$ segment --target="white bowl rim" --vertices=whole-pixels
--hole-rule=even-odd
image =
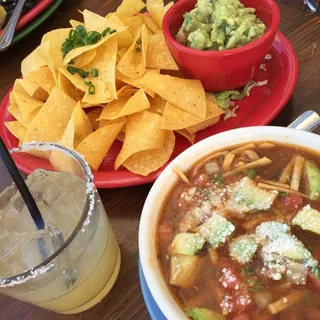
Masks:
[[[177,180],[175,175],[172,170],[175,166],[184,171],[193,166],[196,161],[217,150],[242,143],[258,141],[274,141],[279,143],[290,144],[320,152],[320,137],[315,134],[282,127],[268,126],[257,126],[230,130],[207,138],[195,144],[183,152],[170,163],[160,175],[152,187],[148,195],[143,208],[140,220],[139,231],[139,249],[140,261],[145,279],[151,293],[158,306],[167,319],[179,320],[183,320],[187,319],[182,310],[173,297],[164,280],[161,273],[156,254],[154,237],[158,220],[158,214],[162,211],[160,210],[154,214],[154,210],[162,199],[159,200],[159,194],[163,193],[167,193],[174,182],[167,186],[170,179]],[[195,159],[191,163],[190,158]]]

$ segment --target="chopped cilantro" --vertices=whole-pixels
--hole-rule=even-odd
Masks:
[[[254,180],[256,176],[256,172],[255,170],[251,168],[252,169],[248,169],[244,170],[245,175],[252,179],[253,180]]]
[[[140,47],[136,47],[136,49],[134,49],[138,52],[141,52],[141,48]]]
[[[254,267],[253,269],[251,266],[245,266],[243,269],[244,274],[248,276],[254,275],[255,273]]]
[[[224,179],[222,174],[221,173],[217,173],[214,177],[214,178],[216,184],[221,185],[224,183]]]
[[[287,192],[279,191],[279,194],[277,194],[281,197],[288,195],[288,193]]]
[[[140,37],[136,42],[137,45],[141,45],[142,43],[142,41]]]

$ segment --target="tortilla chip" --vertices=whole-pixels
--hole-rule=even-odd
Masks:
[[[40,45],[23,60],[21,64],[21,72],[23,77],[26,78],[29,72],[36,70],[43,66],[45,66],[47,65],[47,61],[42,57],[40,47],[42,46]]]
[[[145,176],[157,170],[163,166],[170,158],[173,152],[175,144],[175,134],[171,131],[167,131],[166,134],[164,147],[159,149],[146,150],[138,152],[139,153],[134,154],[123,163],[123,166],[135,174],[139,174]]]
[[[116,77],[115,73],[116,71],[116,67],[117,49],[118,47],[116,38],[113,38],[108,41],[100,46],[100,47],[96,49],[96,55],[90,64],[87,65],[86,70],[91,70],[89,69],[94,68],[98,70],[98,76],[94,78],[91,75],[86,78],[86,81],[90,81],[97,80],[102,81],[105,85],[111,99],[117,99],[116,85],[115,81]],[[89,90],[87,86],[86,91]],[[101,100],[100,103],[104,103]]]
[[[14,95],[17,104],[24,120],[24,122],[29,122],[31,118],[30,115],[37,109],[43,106],[44,102],[36,100],[26,94],[15,92]]]
[[[87,85],[87,91],[84,96],[82,100],[83,103],[87,104],[85,107],[98,105],[102,103],[107,103],[113,100],[113,99],[107,88],[105,83],[100,80],[91,80],[92,85],[95,87],[95,93],[90,95],[89,91],[89,87]]]
[[[74,29],[78,26],[80,26],[78,25],[84,26],[84,23],[73,19],[72,18],[69,22],[73,29]]]
[[[51,71],[47,65],[29,73],[28,76],[31,80],[38,84],[41,87],[49,94],[53,91],[52,90],[55,85],[55,81]]]
[[[25,137],[24,142],[34,141],[51,142],[58,142],[62,136],[71,116],[76,105],[76,102],[73,100],[62,91],[56,87],[52,91],[52,92],[48,99],[42,107],[30,125],[28,129]]]
[[[133,37],[137,32],[140,28],[141,28],[143,24],[143,20],[139,17],[141,16],[134,15],[136,16],[131,16],[124,18],[121,19],[126,26],[128,26],[128,29],[127,29],[131,34]]]
[[[166,102],[161,96],[157,95],[156,94],[154,98],[149,98],[150,106],[150,107],[149,111],[152,112],[159,113],[157,114],[163,115],[165,108]]]
[[[99,117],[102,111],[102,108],[97,108],[87,113],[87,116],[91,124],[93,129],[96,130],[99,128],[99,122],[97,120]]]
[[[179,68],[175,62],[168,48],[163,35],[161,31],[158,33],[153,35],[149,37],[146,61],[146,67],[155,69],[174,70],[179,70]]]
[[[73,62],[72,66],[78,68],[83,68],[89,64],[95,58],[96,54],[96,49],[92,49],[92,50],[85,52],[82,54],[73,59]]]
[[[64,59],[64,64],[68,64],[71,60],[80,55],[86,52],[99,47],[109,39],[115,36],[122,31],[127,29],[119,18],[119,23],[114,23],[115,19],[107,19],[102,17],[87,10],[84,10],[83,15],[84,15],[85,25],[87,32],[94,31],[103,32],[108,26],[112,29],[116,30],[116,32],[111,34],[109,33],[95,44],[80,47],[73,49],[68,53]]]
[[[217,103],[214,95],[209,93],[206,93],[207,109],[207,113],[206,120],[202,121],[202,122],[186,128],[186,129],[190,134],[194,134],[199,131],[203,130],[215,124],[219,121],[220,117],[220,115],[224,114],[224,110],[220,108]]]
[[[100,128],[104,126],[113,124],[118,123],[124,123],[122,122],[126,123],[127,119],[127,117],[122,117],[112,120],[102,120],[98,121],[99,125],[99,129]],[[119,133],[123,132],[124,134],[125,130],[125,125],[121,128],[121,132]]]
[[[148,36],[147,31],[144,24],[141,29],[137,33],[134,39],[133,43],[125,54],[119,62],[116,68],[124,75],[131,78],[139,78],[145,73],[146,67],[146,57],[148,41]]]
[[[168,3],[164,6],[164,11],[163,9],[164,15],[165,15],[170,8],[174,5],[174,2],[172,1]]]
[[[143,21],[146,25],[152,32],[153,33],[157,33],[162,30],[161,29],[157,24],[152,18],[149,14],[143,13],[138,14],[138,15]]]
[[[8,112],[18,121],[25,127],[28,128],[29,125],[37,114],[41,108],[41,107],[38,108],[33,111],[29,116],[29,120],[27,121],[25,121],[19,108],[17,104],[13,103],[8,108]]]
[[[144,8],[145,8],[145,4],[143,1],[139,0],[123,0],[119,7],[117,9],[115,13],[120,19],[133,16],[138,13]]]
[[[91,134],[85,139],[81,143],[77,148],[76,151],[83,155],[91,167],[95,170],[97,170],[101,164],[103,160],[110,148],[112,144],[118,135],[121,129],[125,122],[121,123],[116,123],[109,125],[103,126],[105,127],[100,128]]]
[[[75,101],[80,101],[82,100],[84,96],[84,92],[75,87],[71,81],[61,72],[59,72],[58,75],[58,88],[60,89]]]
[[[165,139],[165,130],[160,130],[161,120],[161,116],[157,114],[146,111],[142,111],[142,112],[134,114],[128,117],[126,125],[126,134],[124,143],[122,148],[116,159],[115,164],[115,168],[116,170],[132,155],[141,151],[155,149],[159,149],[163,148]]]
[[[206,101],[205,92],[202,85],[200,81],[198,80],[183,79],[167,75],[163,75],[154,73],[146,73],[141,80],[141,83],[151,90],[155,92],[169,102],[191,114],[200,118],[204,119],[206,116]]]
[[[98,120],[106,119],[107,120],[111,120],[130,115],[150,108],[150,104],[148,99],[146,95],[142,89],[141,89],[126,101],[125,99],[117,99],[115,103],[109,103],[103,110]],[[121,103],[124,102],[124,104]]]
[[[142,89],[149,95],[152,97],[156,96],[155,95],[155,93],[151,90],[141,83],[142,77],[134,79],[132,78],[127,77],[117,70],[116,73],[116,78],[120,80],[137,88]],[[159,68],[154,70],[146,69],[145,74],[150,73],[154,73],[159,74],[160,72]]]
[[[35,82],[31,81],[29,77],[22,79],[17,79],[16,82],[19,82],[23,88],[29,95],[30,96],[36,100],[45,101],[48,99],[49,95],[44,89]]]
[[[192,144],[194,144],[195,140],[195,134],[191,134],[185,129],[181,129],[183,130],[177,130],[176,132],[184,137]]]
[[[146,0],[146,4],[147,10],[150,14],[154,21],[157,23],[158,27],[162,28],[162,22],[164,15],[164,4],[163,0]]]
[[[5,122],[5,124],[7,128],[17,139],[22,140],[23,140],[27,131],[26,127],[25,127],[18,121],[11,121],[9,122]]]
[[[118,41],[118,44],[119,48],[126,47],[126,48],[130,47],[133,42],[133,35],[129,32],[128,27],[129,26],[126,26],[122,20],[113,13],[112,13],[105,19],[107,19],[109,24],[121,25],[123,29],[122,31],[117,33],[116,37]]]
[[[65,146],[71,149],[75,149],[87,136],[93,132],[91,123],[89,119],[83,110],[79,101],[73,111],[72,115],[64,132],[62,137],[59,142],[60,144]]]
[[[118,140],[122,142],[124,142],[125,136],[125,132],[120,132],[117,137],[116,140]]]
[[[56,83],[57,83],[58,79],[58,69],[64,66],[63,55],[61,49],[62,45],[69,36],[71,28],[64,28],[62,29],[57,29],[49,32],[44,35],[42,39],[42,43],[41,52],[42,56],[46,59],[48,66],[52,73]]]
[[[76,88],[84,92],[87,92],[88,88],[89,87],[85,85],[85,81],[91,81],[92,77],[90,75],[85,79],[81,78],[79,74],[77,73],[72,74],[65,68],[59,68],[59,73],[62,73]]]

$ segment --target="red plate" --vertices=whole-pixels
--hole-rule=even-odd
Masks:
[[[26,25],[41,13],[55,0],[41,0],[38,4],[29,11],[19,19],[16,30],[18,30],[22,28]],[[2,32],[2,30],[0,30],[0,35]]]
[[[270,52],[272,59],[265,61],[267,71],[261,70],[255,81],[262,81],[268,79],[268,83],[266,86],[254,88],[251,92],[250,96],[240,101],[236,117],[224,122],[222,118],[219,123],[198,133],[195,141],[198,141],[220,132],[240,127],[264,125],[269,124],[284,107],[293,92],[297,80],[298,72],[298,61],[290,42],[286,39],[282,33],[278,32],[275,39],[273,46]],[[122,167],[118,171],[114,171],[114,161],[121,147],[121,143],[117,140],[112,147],[98,171],[94,172],[96,186],[99,188],[113,188],[138,185],[153,182],[161,172],[163,168],[145,177],[134,174]],[[0,133],[8,148],[17,147],[18,141],[5,127],[4,122],[14,120],[7,110],[9,103],[9,92],[3,101],[0,107]],[[28,173],[37,167],[43,167],[50,164],[47,161],[30,156],[28,157],[16,160],[18,167],[23,171]],[[189,142],[181,136],[177,135],[176,144],[171,160],[190,146]]]

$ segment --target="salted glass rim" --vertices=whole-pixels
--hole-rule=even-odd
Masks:
[[[26,282],[31,279],[36,278],[38,274],[43,274],[48,271],[54,266],[51,262],[58,257],[60,253],[66,249],[74,239],[83,226],[88,225],[95,206],[95,194],[96,190],[93,181],[93,176],[88,163],[82,155],[75,151],[56,143],[44,142],[31,142],[29,143],[25,143],[18,147],[12,149],[8,151],[12,154],[20,152],[25,152],[34,150],[47,151],[59,151],[66,154],[78,162],[85,175],[86,193],[86,200],[81,217],[80,218],[77,225],[62,246],[44,261],[31,269],[20,274],[6,278],[0,278],[0,287],[12,287]]]

